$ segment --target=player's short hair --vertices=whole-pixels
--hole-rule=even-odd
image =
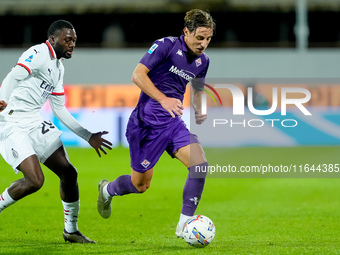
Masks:
[[[187,27],[190,32],[194,31],[199,27],[206,27],[211,28],[215,31],[216,25],[212,17],[209,12],[206,12],[199,9],[193,9],[187,12],[186,11],[186,15],[184,19],[184,27]]]
[[[50,26],[47,33],[47,37],[50,37],[52,35],[57,35],[55,34],[61,31],[65,28],[70,29],[74,29],[73,25],[69,22],[65,20],[58,20],[54,22],[50,25]]]

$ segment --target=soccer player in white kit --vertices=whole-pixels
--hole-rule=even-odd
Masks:
[[[66,108],[63,84],[64,68],[61,60],[71,58],[76,42],[77,36],[72,24],[64,20],[59,20],[52,23],[48,31],[48,40],[44,43],[33,46],[23,53],[15,66],[4,79],[0,91],[0,153],[7,163],[12,166],[17,174],[20,170],[24,177],[12,183],[0,196],[0,212],[22,198],[39,190],[44,182],[44,176],[40,164],[42,163],[56,174],[60,179],[60,194],[64,210],[65,226],[63,233],[63,237],[66,241],[78,243],[95,243],[80,232],[77,225],[79,209],[79,192],[77,180],[77,170],[69,161],[68,157],[60,138],[61,133],[52,122],[43,120],[39,112],[48,98],[54,115],[73,132],[87,141],[96,151],[100,158],[101,152],[106,154],[105,148],[110,149],[112,144],[101,137],[109,132],[92,133],[80,125],[72,116]]]

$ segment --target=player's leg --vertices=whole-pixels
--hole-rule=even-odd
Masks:
[[[16,181],[9,186],[0,196],[0,211],[13,204],[18,200],[38,190],[42,187],[44,181],[44,177],[37,157],[33,148],[29,137],[26,130],[28,125],[22,127],[18,124],[14,125],[0,123],[1,134],[0,147],[0,152],[5,161],[10,165],[17,174],[20,170],[25,177]]]
[[[107,189],[108,193],[112,196],[120,196],[132,193],[144,193],[150,186],[154,168],[152,168],[144,172],[139,172],[132,169],[131,170],[131,175],[123,175],[119,177],[115,180],[107,185]]]
[[[24,178],[18,180],[12,183],[8,189],[9,193],[14,200],[18,200],[22,198],[39,190],[43,186],[44,180],[44,176],[40,166],[40,164],[36,155],[32,155],[27,158],[17,167],[23,174]]]
[[[69,161],[65,150],[60,139],[62,132],[49,121],[38,121],[36,126],[29,134],[30,140],[34,148],[40,162],[42,163],[54,172],[60,179],[60,194],[64,208],[65,224],[65,228],[63,234],[65,241],[81,243],[91,243],[92,241],[84,236],[79,232],[77,224],[79,211],[79,194],[77,180],[77,171]]]
[[[61,146],[56,150],[45,160],[44,165],[52,171],[59,177],[60,181],[60,196],[62,201],[64,212],[64,229],[63,236],[66,241],[77,243],[96,243],[80,233],[77,225],[79,212],[80,203],[79,196],[79,191],[77,179],[78,174],[75,168],[70,162],[66,152],[64,146]]]
[[[204,188],[205,180],[206,173],[196,172],[196,168],[203,168],[208,166],[204,152],[200,144],[198,143],[192,143],[181,148],[174,154],[176,158],[180,160],[189,170],[188,176],[183,190],[183,203],[181,212],[180,219],[177,226],[176,233],[177,237],[182,237],[182,229],[186,220],[194,215],[202,194]]]
[[[150,187],[152,176],[153,176],[154,168],[152,168],[144,172],[139,172],[132,169],[131,170],[131,181],[133,185],[138,191],[139,193],[143,193]]]
[[[176,234],[178,237],[182,237],[181,230],[185,222],[189,217],[193,216],[197,207],[202,194],[205,182],[206,173],[196,173],[194,169],[205,167],[208,165],[205,155],[196,135],[190,133],[183,121],[184,120],[178,119],[177,124],[172,127],[171,140],[166,150],[171,156],[176,158],[182,162],[189,170],[188,176],[183,191],[183,203],[178,226],[176,230]]]
[[[79,190],[78,186],[77,177],[78,173],[74,166],[70,162],[66,152],[64,146],[60,146],[51,156],[49,156],[43,164],[47,167],[52,171],[59,177],[60,181],[60,186],[59,190],[62,201],[69,203],[75,202],[79,200]]]
[[[97,203],[97,208],[100,215],[104,218],[110,217],[111,213],[111,202],[113,196],[120,196],[132,193],[143,193],[150,187],[150,183],[153,175],[153,168],[163,153],[167,145],[169,135],[166,129],[158,129],[152,130],[140,128],[130,119],[128,124],[126,136],[130,147],[131,171],[131,175],[122,175],[112,182],[110,182],[106,179],[101,181],[98,186],[99,192]]]
[[[144,172],[139,172],[131,169],[131,175],[124,175],[120,176],[112,182],[104,179],[99,184],[99,194],[97,204],[97,208],[100,215],[104,218],[109,218],[111,214],[111,202],[113,196],[121,196],[133,193],[144,193],[150,186],[154,168],[152,168]]]
[[[9,188],[6,188],[4,192],[0,196],[0,211],[1,211],[13,204],[17,201],[28,195],[33,193],[40,189],[43,185],[44,181],[44,176],[41,169],[38,159],[36,155],[31,155],[22,161],[17,168],[19,170],[24,174],[24,178],[18,180],[12,183]]]

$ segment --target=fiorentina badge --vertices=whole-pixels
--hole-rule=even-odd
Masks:
[[[200,66],[202,64],[201,59],[202,58],[200,58],[196,60],[196,67]]]
[[[144,159],[141,163],[141,165],[145,168],[147,168],[150,164],[150,162],[146,159]]]

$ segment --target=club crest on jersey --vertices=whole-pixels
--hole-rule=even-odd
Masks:
[[[147,168],[151,163],[146,159],[144,159],[141,163],[141,165],[145,168]]]
[[[200,58],[196,60],[195,59],[196,65],[196,67],[200,66],[202,63],[201,58]]]
[[[148,51],[149,54],[152,54],[158,46],[156,43],[152,45]]]
[[[18,152],[12,148],[12,154],[15,159],[17,159],[19,156]]]
[[[31,55],[24,61],[26,62],[30,62],[31,64],[33,57],[33,55]]]

